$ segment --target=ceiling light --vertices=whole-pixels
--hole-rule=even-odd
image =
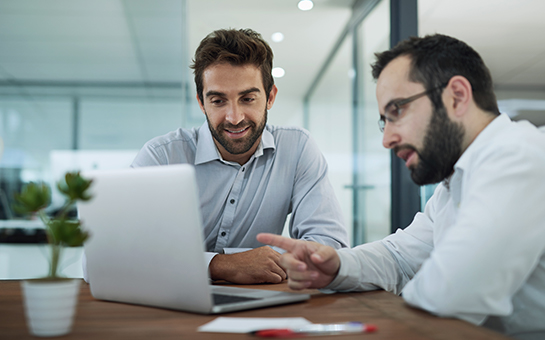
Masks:
[[[272,69],[272,73],[273,77],[278,78],[280,78],[284,76],[285,74],[285,70],[283,68],[279,67],[276,67]]]
[[[281,32],[277,32],[272,34],[271,38],[273,42],[279,42],[283,41],[284,37],[284,36]]]
[[[298,8],[303,11],[305,11],[309,10],[313,8],[313,2],[310,0],[300,0],[298,4]]]

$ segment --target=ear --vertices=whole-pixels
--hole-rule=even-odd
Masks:
[[[205,114],[206,114],[204,106],[200,99],[199,95],[197,93],[196,98],[197,100],[200,108],[204,115]]]
[[[268,100],[267,103],[267,110],[270,110],[272,107],[274,103],[278,89],[275,84],[273,86],[269,94]]]
[[[457,75],[451,78],[448,83],[445,90],[446,100],[444,97],[444,102],[448,112],[452,112],[456,117],[460,117],[464,115],[467,111],[470,105],[473,100],[473,96],[471,84],[465,77]]]

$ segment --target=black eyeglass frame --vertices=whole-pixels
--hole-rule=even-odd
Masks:
[[[398,100],[393,102],[389,104],[385,111],[385,115],[381,115],[378,121],[379,128],[381,132],[384,132],[386,121],[392,123],[398,120],[400,116],[399,110],[404,106],[424,96],[429,94],[434,91],[442,89],[448,85],[448,82],[439,86],[425,91],[407,98]],[[397,113],[396,118],[387,118],[387,112],[391,112],[395,110]],[[396,107],[392,111],[387,109],[391,106]]]

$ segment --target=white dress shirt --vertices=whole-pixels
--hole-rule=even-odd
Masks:
[[[423,213],[418,213],[408,227],[379,241],[349,249],[337,250],[342,260],[339,275],[327,288],[341,291],[383,289],[402,295],[407,303],[441,316],[456,317],[478,325],[482,325],[521,339],[545,339],[545,135],[527,122],[512,123],[506,115],[500,115],[482,131],[455,164],[455,170],[448,183],[441,183],[427,204]]]

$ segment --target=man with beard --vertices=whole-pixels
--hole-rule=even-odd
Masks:
[[[336,291],[359,291],[383,289],[399,294],[410,304],[440,316],[455,317],[523,339],[543,339],[545,335],[545,211],[545,135],[527,122],[512,122],[507,115],[499,113],[489,72],[479,55],[465,43],[443,34],[405,40],[392,49],[376,55],[377,59],[373,67],[373,75],[377,82],[376,92],[380,114],[379,127],[384,132],[383,145],[405,161],[414,181],[419,185],[440,182],[423,213],[418,213],[408,227],[379,241],[347,249],[336,250],[316,243],[293,240],[270,234],[259,234],[257,240],[287,250],[280,262],[287,272],[290,286],[295,289],[324,288]]]
[[[277,92],[271,72],[273,57],[272,49],[254,30],[217,30],[202,40],[195,54],[193,66],[199,106],[206,117],[206,122],[199,128],[178,130],[148,141],[132,163],[133,167],[186,163],[195,165],[202,210],[206,253],[211,278],[225,280],[236,283],[278,283],[286,278],[286,273],[278,264],[280,253],[257,242],[256,235],[262,231],[281,235],[287,216],[291,213],[289,228],[291,237],[311,240],[337,248],[347,247],[348,239],[342,220],[342,213],[327,175],[327,163],[306,130],[295,128],[286,128],[267,125],[267,112],[273,105]]]

